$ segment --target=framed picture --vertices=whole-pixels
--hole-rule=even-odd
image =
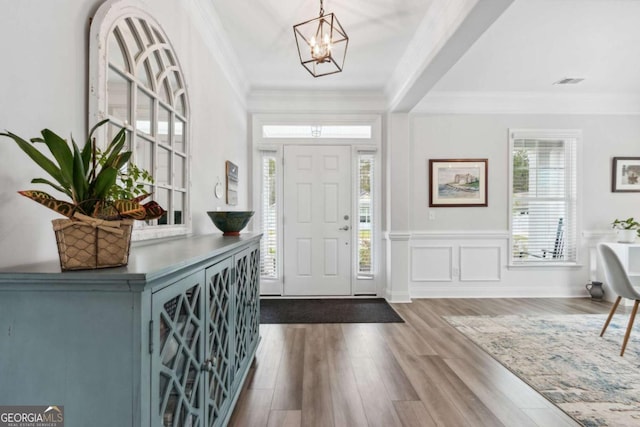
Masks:
[[[430,179],[429,192],[429,207],[486,207],[488,198],[487,174],[488,170],[488,159],[429,159],[429,175]]]
[[[612,167],[612,192],[640,192],[640,157],[614,157]]]
[[[238,183],[238,166],[230,161],[226,161],[226,184],[227,190],[226,203],[233,206],[237,205],[238,195],[237,197]]]

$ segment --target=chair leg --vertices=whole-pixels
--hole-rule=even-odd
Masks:
[[[635,300],[634,306],[631,314],[626,332],[624,339],[620,356],[623,356],[627,343],[628,340],[633,326],[636,314],[638,310],[638,307],[640,303],[640,300]]]
[[[601,338],[604,334],[620,302],[622,297],[618,296],[615,302],[610,311],[609,315],[603,328],[600,335]]]

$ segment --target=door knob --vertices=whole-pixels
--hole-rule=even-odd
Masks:
[[[349,230],[349,227],[350,226],[346,225],[342,227],[338,230],[347,231]]]
[[[215,357],[211,357],[213,358],[207,359],[205,360],[201,366],[201,370],[210,372],[214,372],[214,369],[217,365],[217,358]]]

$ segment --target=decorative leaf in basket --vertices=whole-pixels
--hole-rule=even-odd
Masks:
[[[144,183],[153,183],[152,175],[129,162],[132,152],[125,151],[126,131],[122,128],[103,151],[96,146],[94,132],[109,120],[102,120],[91,129],[82,151],[72,137],[71,144],[47,128],[41,131],[42,137],[32,138],[29,142],[10,132],[0,134],[13,139],[20,148],[54,180],[43,178],[34,178],[31,183],[47,185],[69,197],[70,201],[59,200],[45,192],[36,189],[17,192],[65,216],[69,220],[54,220],[54,224],[62,270],[109,267],[127,264],[131,230],[133,220],[152,220],[160,217],[166,213],[154,200],[141,205],[141,202],[150,195],[144,193]],[[42,142],[51,153],[52,159],[45,155],[35,146]],[[74,234],[72,230],[83,230]],[[111,254],[104,259],[105,252]]]

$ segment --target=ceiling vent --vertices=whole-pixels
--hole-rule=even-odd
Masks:
[[[564,78],[560,80],[553,83],[555,85],[564,85],[577,84],[586,79],[583,78]]]

